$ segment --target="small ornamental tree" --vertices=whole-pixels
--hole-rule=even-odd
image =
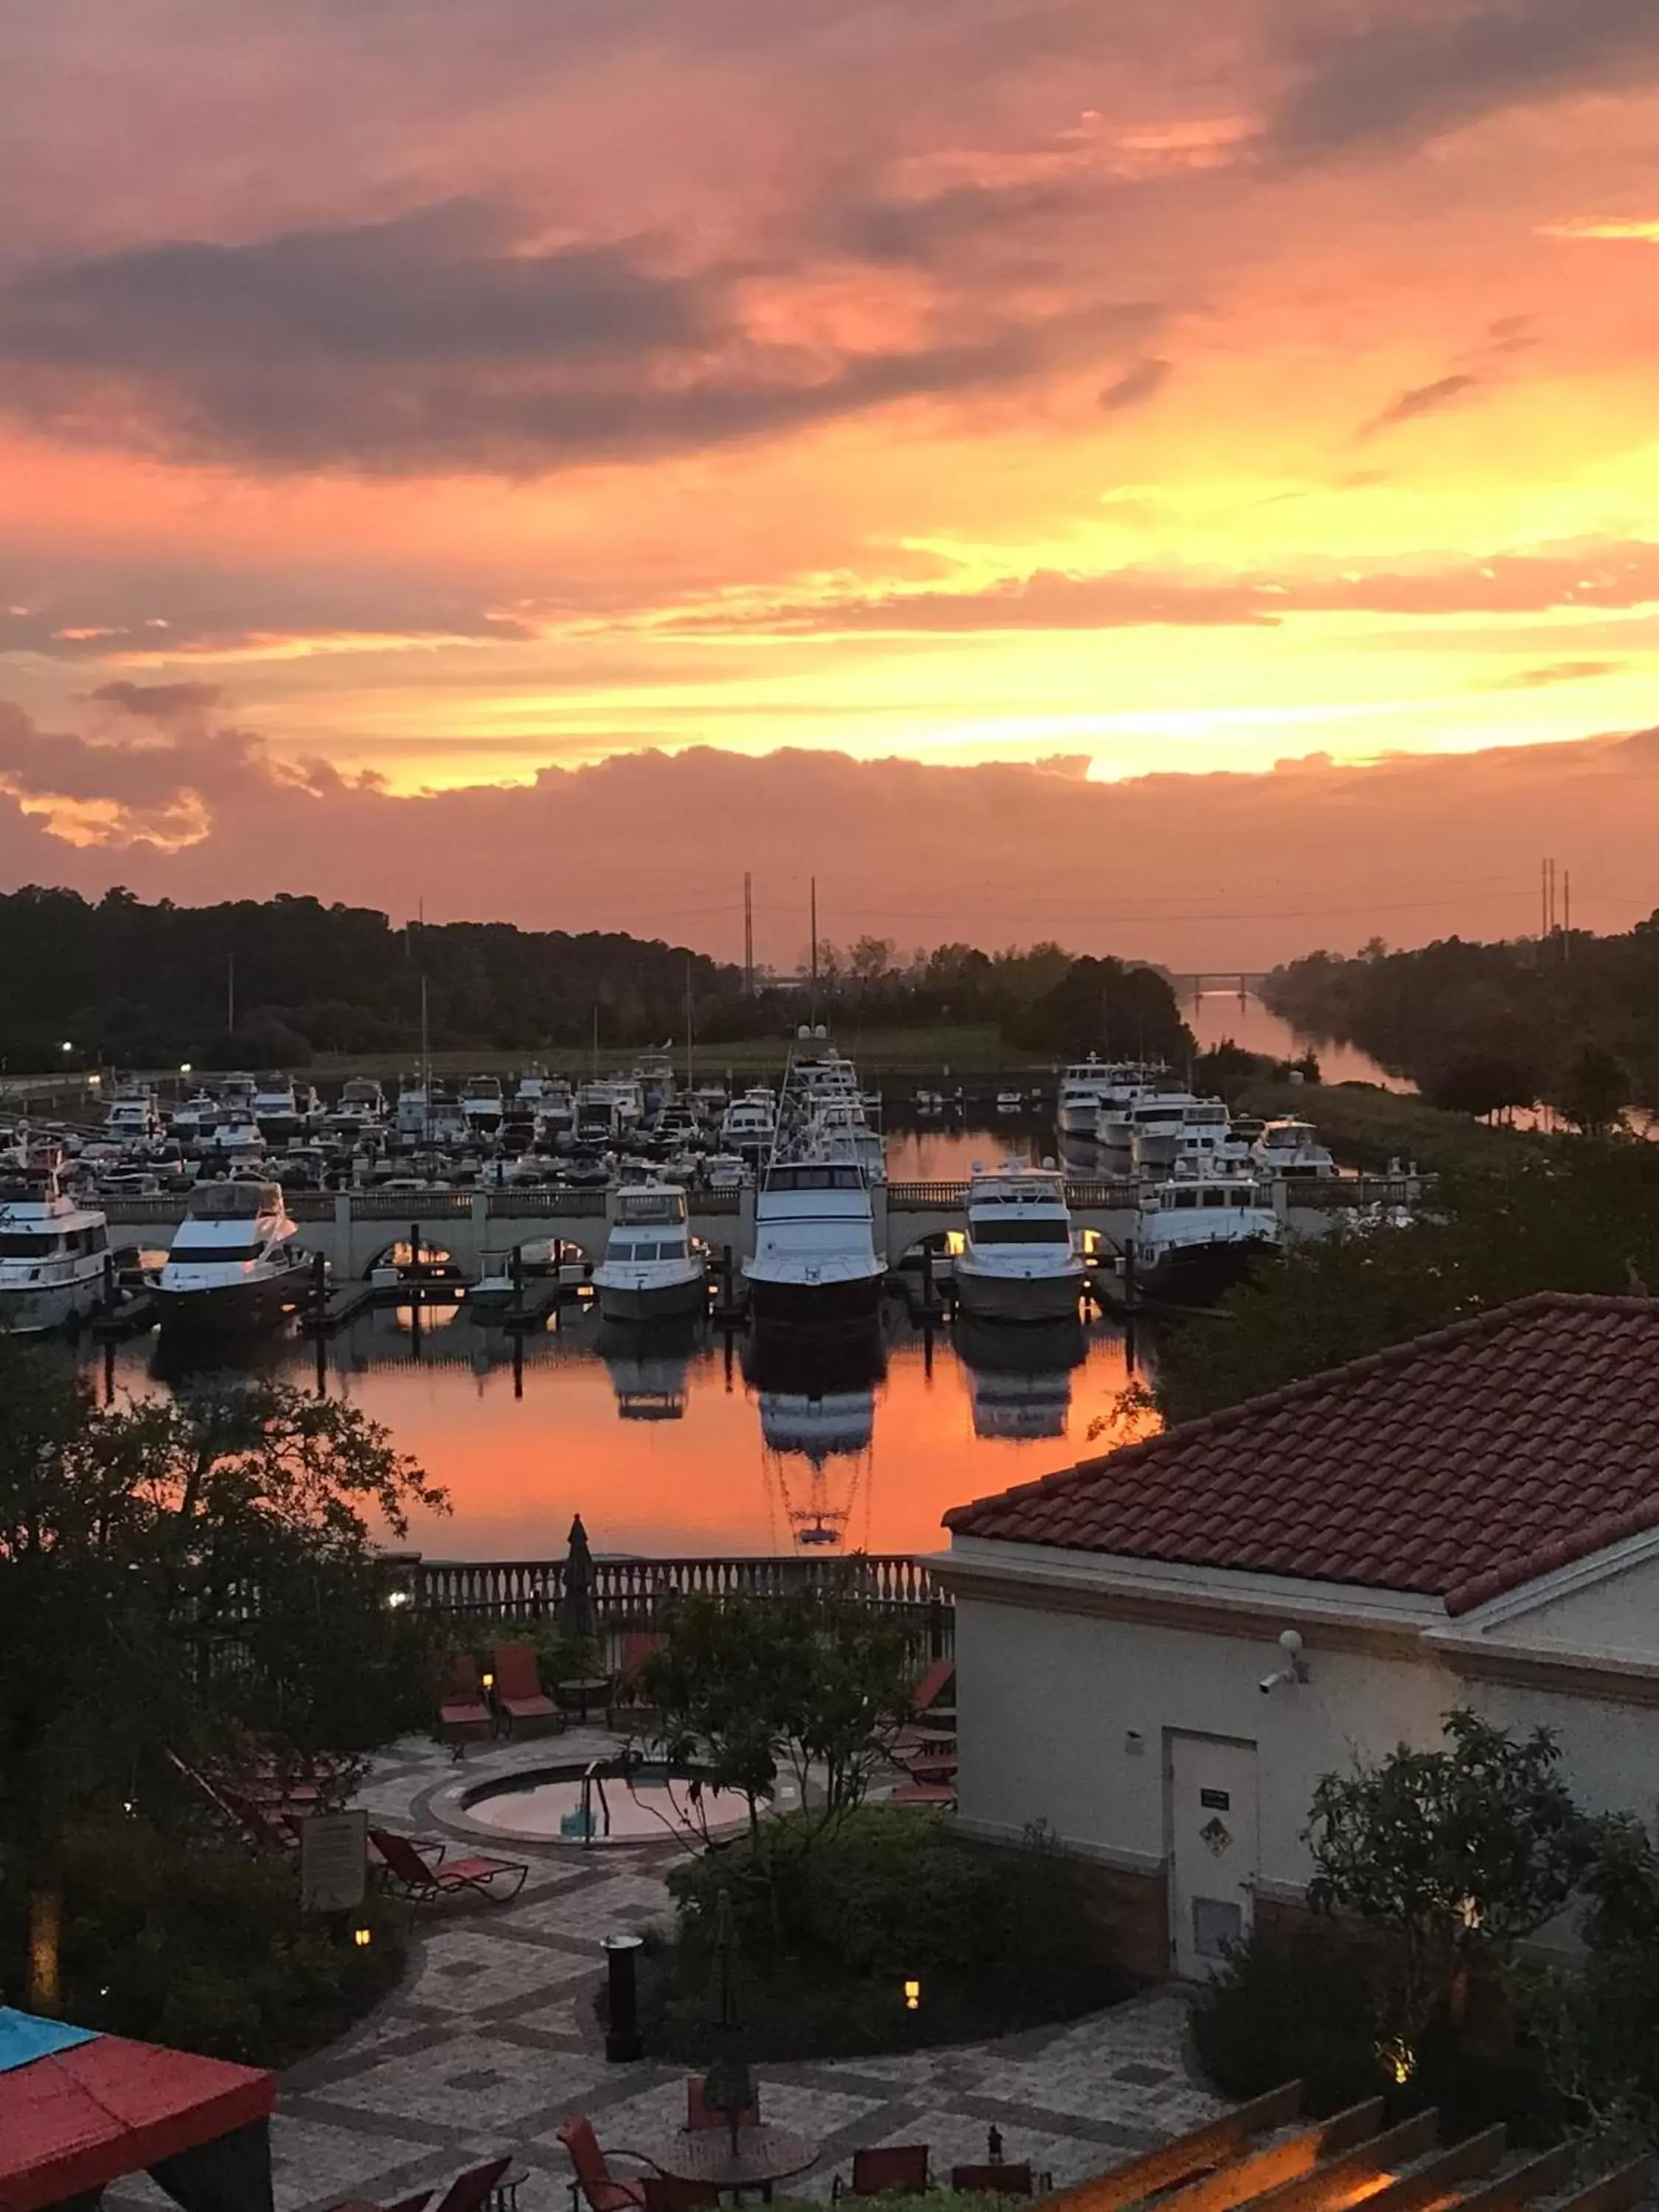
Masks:
[[[1540,1728],[1522,1740],[1462,1708],[1445,1716],[1446,1747],[1420,1752],[1402,1745],[1378,1764],[1323,1778],[1316,1791],[1308,1836],[1316,1868],[1308,1897],[1317,1911],[1351,1912],[1382,1937],[1387,2029],[1412,2047],[1442,2008],[1459,2008],[1469,1966],[1483,1954],[1502,1960],[1565,1909],[1598,1858],[1603,1825],[1582,1814],[1557,1772],[1560,1754],[1553,1732]]]

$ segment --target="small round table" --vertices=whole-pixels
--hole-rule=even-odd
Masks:
[[[773,2184],[805,2171],[817,2161],[820,2146],[810,2139],[777,2127],[761,2125],[739,2128],[734,2151],[732,2133],[725,2126],[684,2132],[654,2161],[672,2178],[705,2184],[720,2192],[758,2189],[763,2202],[771,2202]]]
[[[556,1699],[562,1710],[577,1714],[582,1724],[586,1725],[590,1717],[590,1706],[597,1702],[603,1710],[608,1702],[613,1679],[608,1676],[567,1680],[556,1683]]]

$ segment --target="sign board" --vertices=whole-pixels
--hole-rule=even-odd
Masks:
[[[301,1900],[302,1911],[320,1913],[352,1911],[362,1905],[365,1894],[368,1817],[366,1810],[329,1814],[314,1814],[301,1823]]]

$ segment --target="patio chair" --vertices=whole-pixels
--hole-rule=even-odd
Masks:
[[[912,1781],[897,1786],[890,1792],[887,1802],[894,1806],[950,1808],[955,1806],[958,1795],[953,1784],[936,1782]]]
[[[954,1733],[957,1718],[955,1705],[944,1706],[937,1702],[954,1680],[955,1660],[947,1658],[934,1662],[911,1692],[908,1719],[893,1739],[892,1748],[920,1747],[928,1743],[927,1731],[946,1729]]]
[[[439,1738],[450,1744],[456,1758],[462,1755],[466,1741],[481,1740],[493,1735],[495,1722],[478,1680],[476,1666],[470,1654],[458,1652],[450,1658],[448,1678],[440,1703]]]
[[[702,2092],[702,2076],[694,2075],[687,2078],[687,2106],[686,2132],[698,2132],[727,2129],[730,2124],[726,2113],[714,2111],[706,2106]],[[757,2092],[754,2101],[739,2113],[737,2124],[739,2128],[758,2126],[760,2123],[759,2099]]]
[[[860,2148],[854,2153],[851,2180],[845,2183],[838,2174],[832,2181],[832,2202],[844,2197],[875,2197],[891,2192],[919,2195],[929,2188],[929,2148],[923,2143]]]
[[[607,1723],[613,1730],[625,1727],[653,1711],[639,1680],[640,1671],[646,1660],[666,1644],[666,1633],[661,1631],[624,1631],[620,1639],[620,1661],[614,1690],[607,1711]]]
[[[512,2165],[512,2156],[506,2154],[463,2172],[453,2180],[436,2209],[436,2212],[479,2212]]]
[[[477,1856],[440,1863],[425,1855],[410,1838],[371,1826],[368,1838],[386,1867],[388,1885],[417,1905],[437,1898],[467,1889],[494,1902],[507,1902],[518,1894],[528,1875],[528,1863]],[[498,1892],[490,1887],[497,1877],[515,1877],[509,1888]]]
[[[601,2150],[589,2118],[579,2115],[562,2124],[556,2134],[570,2155],[575,2175],[570,2185],[572,2212],[580,2212],[581,2200],[585,2197],[591,2212],[643,2212],[645,2199],[642,2182],[620,2179],[611,2173],[609,2157],[627,2157],[654,2169],[654,2162],[635,2152]]]
[[[920,1753],[911,1755],[901,1755],[900,1763],[912,1782],[948,1784],[955,1778],[959,1768],[959,1756],[953,1753]]]
[[[1036,2193],[1039,2184],[1052,2187],[1051,2176],[1035,2177],[1030,2164],[996,2163],[957,2165],[951,2168],[951,2189],[958,2193],[997,2194],[1028,2198]]]
[[[495,1678],[493,1694],[498,1712],[503,1717],[509,1735],[518,1723],[535,1722],[557,1726],[559,1718],[557,1705],[542,1692],[534,1650],[524,1643],[497,1646],[493,1656]]]
[[[720,2204],[719,2190],[713,2184],[667,2175],[647,2174],[641,2179],[644,2212],[697,2212],[697,2209]]]

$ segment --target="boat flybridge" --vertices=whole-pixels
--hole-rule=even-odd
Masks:
[[[1142,1191],[1135,1241],[1135,1273],[1139,1289],[1153,1299],[1194,1306],[1212,1303],[1238,1280],[1258,1259],[1280,1247],[1284,1228],[1267,1194],[1253,1176],[1200,1171],[1148,1186]]]
[[[128,1143],[152,1141],[160,1133],[161,1122],[155,1092],[145,1086],[122,1086],[111,1099],[104,1121],[104,1133],[112,1139]]]
[[[109,1265],[106,1216],[78,1204],[62,1189],[63,1154],[57,1147],[40,1147],[0,1160],[0,1332],[37,1334],[63,1326],[90,1314],[104,1297]]]
[[[654,1181],[618,1186],[611,1194],[608,1209],[610,1224],[605,1255],[591,1276],[604,1319],[640,1321],[698,1312],[706,1302],[706,1272],[702,1258],[691,1251],[686,1194],[678,1185]]]
[[[277,1073],[261,1077],[249,1109],[260,1136],[272,1143],[283,1144],[302,1133],[307,1116],[293,1080]]]
[[[460,1109],[468,1135],[493,1135],[500,1127],[505,1109],[502,1087],[499,1079],[494,1075],[482,1074],[468,1078],[461,1088]]]
[[[805,1325],[866,1322],[877,1313],[886,1263],[875,1249],[872,1164],[855,1072],[827,1045],[823,1032],[803,1029],[780,1095],[776,1136],[755,1196],[755,1250],[742,1267],[756,1320]]]
[[[965,1248],[954,1261],[954,1285],[958,1304],[969,1315],[1008,1320],[1045,1321],[1075,1316],[1084,1284],[1085,1267],[1075,1246],[1064,1180],[1057,1171],[1010,1161],[989,1173],[975,1164],[968,1187]]]
[[[312,1274],[312,1258],[298,1247],[298,1227],[288,1213],[280,1186],[262,1180],[232,1180],[198,1184],[191,1194],[186,1217],[176,1233],[164,1265],[146,1279],[156,1300],[162,1328],[226,1332],[272,1323],[298,1303]]]
[[[1320,1139],[1315,1125],[1302,1120],[1285,1118],[1268,1121],[1252,1150],[1257,1170],[1266,1175],[1310,1177],[1334,1177],[1338,1172],[1332,1153]]]

